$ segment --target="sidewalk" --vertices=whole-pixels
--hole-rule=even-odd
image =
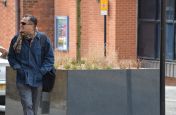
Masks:
[[[166,86],[166,91],[165,89],[166,94],[165,96],[166,100],[165,98],[166,102],[166,108],[165,112],[166,110],[166,115],[176,115],[176,86]],[[15,110],[17,109],[17,106],[14,105],[19,105],[20,109],[21,107],[19,102],[15,102],[12,100],[8,102],[11,102],[9,103],[15,106],[11,106],[14,108],[11,108],[12,112],[16,111],[20,113],[17,113],[15,114],[21,115],[22,111]],[[64,115],[67,113],[58,113],[52,108],[50,115]],[[5,115],[2,113],[0,113],[0,115]],[[10,115],[14,114],[12,113],[10,114],[8,115]],[[45,114],[43,115],[47,115],[49,114]],[[40,113],[39,115],[41,115]]]
[[[165,94],[166,108],[166,115],[176,115],[176,86],[166,86],[165,89]]]

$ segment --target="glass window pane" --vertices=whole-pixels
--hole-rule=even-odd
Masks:
[[[166,59],[170,59],[168,60],[173,59],[174,55],[174,45],[173,47],[174,43],[174,28],[173,24],[168,24],[167,22],[166,29]]]
[[[174,59],[176,59],[176,35],[175,33],[174,36]],[[174,30],[176,34],[176,24],[174,26],[175,30]]]
[[[139,18],[142,19],[155,19],[156,18],[157,6],[156,8],[157,4],[157,0],[139,0]]]
[[[146,57],[155,58],[155,46],[156,30],[156,24],[154,23],[150,23],[144,22],[140,24],[139,27],[139,34],[138,49],[139,53],[138,51],[139,54],[138,55],[142,57]]]
[[[173,20],[174,18],[174,0],[167,0],[166,13],[166,18],[169,20]]]

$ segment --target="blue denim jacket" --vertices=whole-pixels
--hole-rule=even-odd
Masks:
[[[54,56],[52,46],[49,39],[44,33],[38,32],[37,33],[35,37],[30,46],[30,44],[27,40],[23,40],[22,43],[21,52],[17,54],[13,48],[13,44],[16,42],[18,35],[17,35],[12,39],[9,50],[8,59],[9,63],[13,69],[17,70],[17,73],[16,78],[17,76],[16,82],[18,83],[27,84],[33,87],[37,87],[41,85],[42,85],[42,77],[47,71],[51,70],[54,64]],[[41,42],[41,40],[44,40],[44,42]],[[40,43],[45,43],[43,44]]]

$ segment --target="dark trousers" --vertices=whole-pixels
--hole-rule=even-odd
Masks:
[[[37,115],[37,112],[40,100],[42,88],[42,86],[38,87],[32,87],[27,85],[21,84],[17,84],[17,89],[18,89],[21,100],[21,105],[22,103],[24,115]]]

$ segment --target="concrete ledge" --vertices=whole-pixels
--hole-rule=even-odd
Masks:
[[[160,86],[159,69],[132,69],[130,70],[57,70],[56,73],[57,77],[56,78],[55,86],[51,94],[49,95],[45,93],[45,97],[43,97],[41,101],[41,105],[39,111],[39,115],[41,115],[43,111],[46,114],[48,111],[50,115],[118,115],[116,114],[123,115],[160,115]],[[18,115],[23,115],[22,108],[16,88],[15,71],[10,68],[7,68],[7,77],[6,113],[7,115],[11,115],[15,113]],[[49,106],[49,111],[47,110]]]

